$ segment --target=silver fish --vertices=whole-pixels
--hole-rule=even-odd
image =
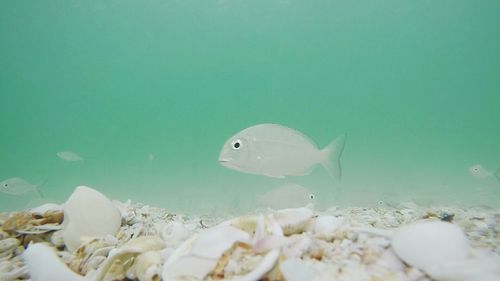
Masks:
[[[56,155],[60,158],[66,161],[73,162],[79,161],[83,161],[83,158],[81,157],[77,154],[71,151],[64,151],[60,152],[57,152]]]
[[[284,126],[276,124],[259,124],[243,130],[228,139],[223,146],[219,156],[219,162],[225,167],[247,173],[263,175],[271,177],[280,178],[291,175],[296,176],[300,176],[309,174],[316,164],[321,164],[331,176],[339,180],[341,179],[340,157],[341,157],[345,142],[345,135],[341,135],[323,149],[318,149],[312,140],[300,132]]]
[[[0,191],[11,195],[20,195],[33,191],[37,193],[42,197],[43,197],[42,193],[40,192],[39,187],[43,184],[32,184],[21,178],[17,177],[13,177],[0,182]]]
[[[316,200],[315,196],[311,191],[304,187],[300,185],[296,184],[289,184],[271,190],[258,197],[258,201],[261,205],[275,209],[296,208],[303,207],[309,204],[313,204]]]

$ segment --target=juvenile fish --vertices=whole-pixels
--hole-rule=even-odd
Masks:
[[[77,154],[71,151],[64,151],[60,152],[57,152],[56,155],[63,160],[71,162],[82,161],[83,161],[83,158]]]
[[[38,185],[30,183],[23,179],[18,177],[13,177],[0,182],[0,191],[7,194],[14,195],[20,195],[33,191],[40,195],[40,197],[43,197],[42,193],[40,192],[39,187],[42,184],[38,184]]]
[[[277,124],[259,124],[243,130],[228,139],[223,146],[219,156],[219,162],[225,167],[247,173],[263,175],[278,178],[283,178],[291,175],[296,176],[300,176],[309,174],[316,164],[321,164],[331,176],[339,180],[341,179],[341,171],[340,160],[345,142],[345,135],[341,135],[324,148],[320,150],[312,140],[300,132],[296,130]]]
[[[275,188],[263,194],[258,197],[258,201],[261,205],[275,209],[296,208],[303,207],[309,204],[314,204],[315,200],[315,196],[311,191],[304,187],[300,185],[296,184],[290,184]]]
[[[477,178],[482,179],[488,178],[490,177],[494,177],[499,180],[500,180],[500,168],[494,173],[491,171],[485,168],[480,164],[476,164],[474,165],[470,166],[468,170],[471,175]]]

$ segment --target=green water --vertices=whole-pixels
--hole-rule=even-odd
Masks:
[[[379,1],[217,0],[78,1],[72,0],[30,1],[6,0],[0,10],[0,180],[18,176],[35,183],[47,180],[41,188],[46,200],[60,202],[65,200],[76,186],[84,184],[97,189],[114,199],[134,201],[172,209],[223,211],[253,209],[256,195],[285,183],[296,182],[314,191],[322,207],[340,204],[376,204],[379,200],[498,206],[500,199],[500,182],[493,178],[480,179],[472,177],[466,169],[477,162],[490,170],[500,168],[500,1]],[[246,174],[224,168],[217,161],[219,150],[228,137],[245,127],[264,122],[279,123],[302,131],[323,146],[342,133],[347,133],[347,144],[342,159],[343,181],[336,184],[320,166],[308,176],[281,180]],[[21,208],[36,198],[36,194],[16,196],[1,193],[0,210]],[[57,158],[56,152],[72,150],[84,158],[84,162],[70,163]]]

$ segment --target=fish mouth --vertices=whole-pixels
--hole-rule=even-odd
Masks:
[[[223,158],[218,160],[220,165],[224,166],[225,167],[230,167],[231,163],[230,165],[231,159]]]

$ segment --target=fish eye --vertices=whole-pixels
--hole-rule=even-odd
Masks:
[[[314,194],[310,194],[309,197],[309,199],[313,200],[315,198]]]
[[[241,148],[241,142],[239,139],[232,142],[232,148],[235,150],[237,150]]]

